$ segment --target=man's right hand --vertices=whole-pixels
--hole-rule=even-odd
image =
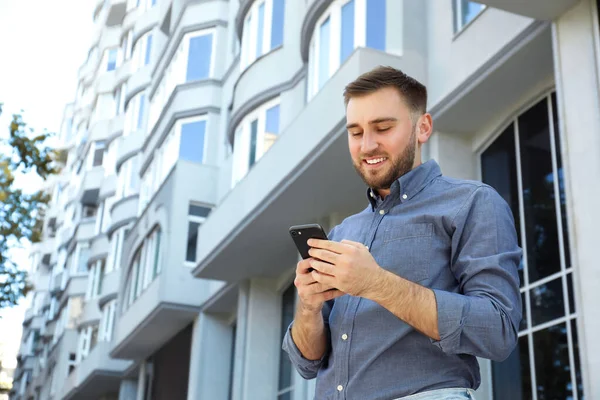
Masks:
[[[297,288],[299,297],[299,304],[300,310],[309,313],[320,313],[324,303],[329,300],[339,297],[344,293],[332,287],[318,282],[314,279],[314,275],[320,272],[311,269],[310,263],[310,259],[299,261],[296,270],[296,276],[294,283]]]

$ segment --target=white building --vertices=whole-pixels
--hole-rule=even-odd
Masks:
[[[281,337],[293,317],[295,292],[292,282],[298,256],[286,229],[292,224],[318,222],[328,229],[365,205],[365,187],[352,168],[347,149],[342,91],[347,83],[379,64],[398,67],[427,85],[435,132],[424,150],[426,159],[435,158],[447,176],[482,180],[494,186],[512,207],[524,252],[521,274],[525,314],[516,351],[503,364],[481,360],[482,380],[477,399],[600,399],[600,321],[595,310],[599,302],[600,272],[597,261],[600,184],[600,37],[597,0],[530,0],[526,2],[483,0],[484,5],[462,0],[98,0],[93,23],[97,26],[88,59],[80,69],[78,93],[65,112],[62,139],[69,154],[66,168],[53,189],[53,202],[47,215],[45,239],[32,253],[36,293],[26,319],[12,399],[163,399],[312,400],[315,384],[298,377],[281,349]]]

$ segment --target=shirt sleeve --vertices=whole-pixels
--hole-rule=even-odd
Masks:
[[[518,327],[522,317],[522,307],[519,286],[518,267],[521,261],[522,252],[519,246],[512,212],[505,201],[495,190],[488,186],[481,186],[475,190],[471,197],[454,218],[453,228],[451,268],[459,284],[459,293],[433,289],[437,304],[439,341],[431,340],[433,344],[448,354],[468,354],[501,362],[510,355],[516,345],[518,334]]]
[[[323,306],[322,314],[323,314],[325,330],[326,331],[328,347],[321,359],[315,360],[309,360],[304,357],[293,340],[291,333],[291,330],[293,323],[289,325],[283,340],[282,348],[289,356],[291,362],[301,376],[305,379],[315,379],[319,370],[327,361],[331,350],[330,341],[330,334],[328,320],[333,301],[328,301]]]

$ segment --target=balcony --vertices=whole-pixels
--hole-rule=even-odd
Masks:
[[[51,289],[51,293],[54,294],[60,293],[62,290],[62,284],[64,271],[61,271],[53,277],[51,278],[52,280]]]
[[[127,136],[122,136],[117,139],[119,141],[117,149],[116,160],[116,169],[119,170],[124,162],[139,152],[142,147],[144,136],[141,131],[137,131]]]
[[[74,230],[75,230],[74,226],[68,226],[70,227],[63,228],[59,231],[58,238],[58,247],[60,248],[64,247],[68,247],[74,234]]]
[[[116,190],[117,178],[117,176],[113,174],[112,175],[106,176],[105,177],[100,188],[99,193],[99,199],[105,199],[115,194]]]
[[[154,353],[162,344],[187,325],[197,316],[202,305],[216,289],[209,281],[190,279],[190,269],[185,263],[185,245],[187,238],[187,216],[189,203],[193,201],[201,202],[209,205],[215,202],[218,169],[211,166],[192,163],[179,160],[131,230],[124,245],[119,298],[123,298],[134,252],[142,245],[142,241],[152,227],[158,224],[162,233],[160,241],[160,260],[161,270],[117,320],[114,340],[115,346],[111,353],[112,357],[128,359],[142,359]],[[188,184],[193,180],[195,185]]]
[[[511,0],[478,0],[479,3],[484,4],[490,7],[500,9],[511,13],[518,14],[540,20],[548,20],[550,21],[555,19],[579,2],[578,0],[554,0],[550,1],[544,0],[531,0],[527,1]]]
[[[110,358],[109,353],[111,343],[107,342],[98,342],[87,358],[82,361],[70,375],[68,380],[63,389],[61,398],[65,400],[78,399],[85,399],[100,398],[106,395],[115,394],[119,393],[120,379],[131,363],[130,361],[117,360]]]
[[[369,49],[362,48],[355,51],[312,100],[284,131],[270,149],[226,197],[207,219],[199,230],[197,265],[192,272],[195,277],[235,282],[258,276],[274,278],[297,263],[297,251],[288,234],[289,225],[309,223],[334,214],[349,214],[365,207],[365,186],[354,170],[348,152],[344,103],[340,97],[346,84],[361,74],[379,65],[391,65],[419,78],[422,72],[415,69],[410,60]]]
[[[121,65],[117,67],[116,71],[115,82],[116,86],[120,85],[127,80],[131,76],[132,72],[132,67],[133,63],[131,58],[122,63]]]
[[[107,0],[108,13],[106,23],[107,26],[111,26],[120,25],[125,17],[126,11],[126,6],[127,0]]]
[[[77,226],[74,236],[76,242],[87,241],[91,240],[95,235],[95,218],[89,218],[81,221]]]
[[[125,104],[128,104],[132,97],[138,93],[142,91],[150,84],[151,80],[151,64],[143,66],[138,70],[133,72],[133,73],[127,82],[127,91],[125,95]]]
[[[87,285],[88,275],[87,274],[83,275],[78,275],[70,276],[67,281],[65,288],[60,298],[60,304],[64,303],[70,297],[81,296],[85,295],[87,289]]]
[[[97,204],[98,199],[99,189],[102,183],[104,176],[104,168],[101,166],[97,166],[85,172],[77,197],[83,205],[93,205]]]
[[[101,234],[92,238],[89,260],[90,263],[100,259],[106,258],[109,253],[110,247],[108,238],[106,234]]]
[[[101,308],[109,301],[115,299],[119,290],[121,274],[121,270],[114,270],[109,273],[105,275],[103,281],[102,286],[102,290],[99,296],[98,301],[98,307]]]
[[[102,70],[99,74],[97,80],[96,78],[95,87],[96,93],[100,94],[103,93],[111,93],[115,90],[117,85],[116,74],[117,74],[116,70],[110,71],[105,71],[103,64]]]
[[[155,7],[157,6],[151,8],[144,11],[138,18],[134,25],[133,30],[133,42],[135,43],[140,36],[146,32],[150,30],[159,23],[159,7]]]
[[[98,305],[97,299],[91,299],[86,301],[80,318],[78,321],[78,329],[86,326],[95,324],[99,323],[102,316],[100,309]]]
[[[114,203],[111,209],[111,224],[107,231],[107,235],[111,236],[114,231],[121,227],[126,225],[131,222],[135,221],[137,217],[139,195],[137,194],[136,194],[123,198]]]

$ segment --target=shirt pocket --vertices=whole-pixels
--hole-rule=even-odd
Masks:
[[[404,278],[417,283],[427,280],[430,276],[430,262],[433,233],[433,223],[415,223],[411,224],[394,225],[384,230],[382,251],[381,258],[381,266],[391,271]]]

